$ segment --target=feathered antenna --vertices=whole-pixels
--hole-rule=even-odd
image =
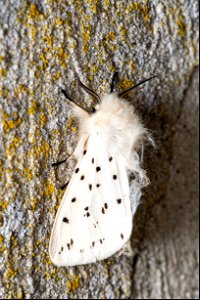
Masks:
[[[80,108],[86,111],[88,111],[74,101],[67,93],[64,89],[60,88],[59,87],[60,91],[61,92],[62,92],[65,97],[71,102]]]
[[[101,101],[100,96],[92,90],[90,89],[86,86],[78,79],[78,82],[81,87],[89,94],[95,98],[100,104]]]

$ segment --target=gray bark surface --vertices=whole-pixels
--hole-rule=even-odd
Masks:
[[[171,0],[167,1],[77,0],[64,1],[46,0],[12,0],[4,1],[0,0],[0,221],[0,298],[15,299],[130,299],[198,299],[198,137],[198,67],[199,63],[198,48],[198,1]],[[77,83],[77,76],[86,84],[101,95],[108,93],[113,72],[119,69],[119,82],[116,88],[119,92],[146,78],[156,74],[158,78],[144,85],[127,96],[128,100],[134,105],[145,124],[151,131],[157,145],[156,149],[149,147],[145,148],[144,162],[151,184],[144,189],[140,205],[134,218],[134,227],[131,239],[132,255],[116,255],[107,260],[90,265],[70,268],[58,268],[52,265],[48,253],[49,238],[56,212],[63,195],[59,187],[68,181],[72,173],[73,162],[68,160],[66,164],[54,169],[50,166],[54,162],[63,159],[72,152],[76,143],[77,125],[72,114],[70,105],[59,92],[58,86],[64,87],[77,102],[90,106],[93,100],[82,91]]]

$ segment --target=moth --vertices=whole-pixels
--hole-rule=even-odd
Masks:
[[[74,113],[79,122],[79,138],[77,146],[74,152],[74,156],[77,161],[72,177],[68,185],[57,213],[50,238],[49,249],[50,258],[55,265],[60,266],[71,266],[87,264],[108,258],[120,250],[125,243],[129,240],[132,230],[132,217],[128,173],[129,171],[137,174],[141,173],[140,158],[138,154],[138,149],[143,146],[144,141],[149,135],[148,131],[145,127],[136,113],[134,107],[124,99],[125,94],[147,81],[151,80],[154,76],[141,82],[127,90],[118,94],[113,92],[115,77],[114,75],[111,87],[111,93],[102,97],[79,81],[80,86],[88,93],[95,98],[98,103],[97,109],[92,112],[85,110],[72,99],[68,95],[66,91],[62,90],[63,94],[71,101]]]

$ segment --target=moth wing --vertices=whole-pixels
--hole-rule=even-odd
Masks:
[[[122,158],[118,157],[113,157],[109,152],[103,140],[103,138],[97,131],[90,135],[86,141],[83,151],[57,213],[51,236],[49,250],[51,259],[57,266],[69,266],[78,265],[96,262],[98,260],[104,259],[116,253],[130,237],[132,226],[132,217],[129,196],[129,187],[127,173]]]

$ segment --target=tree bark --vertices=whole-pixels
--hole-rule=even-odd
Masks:
[[[198,115],[198,1],[168,1],[76,0],[63,1],[47,0],[0,1],[0,217],[0,298],[37,299],[198,299]],[[156,150],[149,146],[145,149],[144,164],[151,182],[150,186],[144,189],[140,205],[134,218],[134,226],[131,241],[133,252],[131,256],[124,255],[116,255],[107,260],[90,265],[70,268],[58,268],[52,265],[48,253],[49,238],[56,212],[64,192],[59,188],[71,178],[73,162],[69,159],[65,164],[55,168],[50,167],[53,162],[65,159],[73,151],[76,141],[77,125],[72,114],[70,104],[59,92],[59,87],[65,88],[71,97],[81,104],[88,106],[93,105],[92,99],[84,93],[78,85],[77,77],[100,95],[108,94],[113,73],[119,70],[119,81],[116,86],[116,91],[122,91],[143,79],[158,74],[157,79],[145,84],[126,97],[133,104],[146,125],[151,131],[157,145]]]

